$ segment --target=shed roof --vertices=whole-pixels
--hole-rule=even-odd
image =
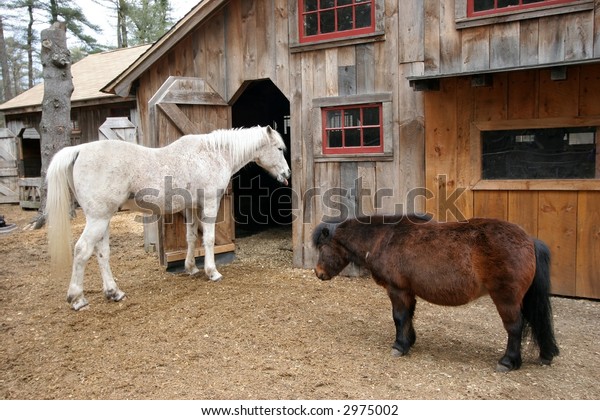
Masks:
[[[104,86],[127,68],[141,55],[150,48],[150,44],[108,51],[90,55],[72,65],[71,70],[73,80],[74,90],[71,97],[71,101],[74,106],[80,105],[84,102],[93,101],[103,101],[120,98],[113,94],[100,91]],[[44,86],[43,82],[0,105],[0,111],[10,114],[21,112],[33,112],[40,111],[44,93]]]
[[[150,67],[158,60],[163,57],[175,44],[185,37],[197,26],[231,0],[199,0],[197,5],[193,8],[166,33],[141,55],[127,68],[120,74],[104,86],[102,92],[113,93],[122,96],[128,96],[133,82],[137,79]]]

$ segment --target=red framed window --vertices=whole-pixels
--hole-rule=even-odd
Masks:
[[[370,33],[375,30],[375,0],[298,0],[299,10],[299,32],[300,42],[310,42]]]
[[[323,124],[323,154],[354,154],[377,153],[383,152],[382,104],[366,104],[341,107],[324,108],[322,112]]]
[[[467,0],[467,17],[473,17],[482,16],[529,9],[538,7],[542,7],[575,2],[578,0]]]

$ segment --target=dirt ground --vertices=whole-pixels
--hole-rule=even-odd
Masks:
[[[431,399],[600,399],[600,302],[553,297],[555,328],[561,354],[549,368],[536,365],[536,349],[526,344],[522,369],[504,375],[493,370],[503,351],[506,337],[498,315],[488,297],[460,308],[438,307],[419,300],[415,322],[417,341],[410,354],[400,359],[390,356],[394,333],[390,304],[384,290],[368,278],[337,277],[329,282],[319,281],[310,270],[292,268],[291,231],[276,229],[236,239],[236,260],[219,268],[225,280],[213,284],[202,275],[195,277],[168,273],[160,266],[156,255],[144,252],[142,226],[133,221],[134,214],[121,212],[111,222],[112,271],[127,298],[119,303],[107,302],[103,296],[100,276],[95,258],[87,266],[85,286],[90,309],[75,313],[66,302],[68,279],[50,276],[45,231],[22,230],[35,214],[14,205],[0,205],[0,214],[20,228],[0,237],[0,399],[238,399],[242,400],[281,399],[374,399],[378,400]],[[75,236],[83,229],[84,220],[80,212],[73,224]]]

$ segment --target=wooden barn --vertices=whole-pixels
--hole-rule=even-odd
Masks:
[[[427,207],[439,220],[456,217],[450,210],[458,210],[463,217],[494,217],[518,223],[530,233],[543,239],[552,249],[553,294],[600,299],[600,152],[598,145],[600,118],[600,19],[597,1],[496,1],[457,0],[452,1],[424,1],[423,74],[410,77],[412,86],[424,92],[425,116],[425,175],[427,189],[439,195],[447,189],[464,191],[451,206],[438,207],[435,200],[428,200]]]
[[[554,255],[554,294],[600,298],[600,269],[599,168],[595,136],[600,115],[596,93],[599,86],[600,24],[594,1],[572,0],[337,0],[204,0],[105,88],[105,92],[137,97],[142,143],[153,147],[166,145],[183,134],[270,123],[289,142],[292,182],[289,191],[267,183],[268,176],[251,167],[234,180],[222,207],[217,250],[232,252],[236,226],[281,224],[290,226],[295,267],[313,267],[316,251],[309,245],[312,228],[324,218],[379,213],[428,211],[441,220],[475,216],[498,217],[514,221],[549,243]],[[176,217],[156,227],[159,253],[165,265],[183,258],[185,247],[182,220]]]
[[[135,141],[135,127],[138,119],[135,98],[103,93],[101,88],[123,71],[138,57],[149,48],[149,45],[135,47],[90,55],[71,66],[74,88],[71,98],[72,144],[79,144],[115,135],[115,130],[134,136],[131,140]],[[5,149],[6,153],[0,153],[0,161],[4,170],[0,175],[0,182],[5,188],[0,188],[0,202],[20,202],[23,208],[39,208],[39,192],[41,164],[39,124],[42,116],[42,103],[45,86],[41,83],[10,100],[0,104],[0,113],[4,114],[6,129],[0,135],[0,150]]]

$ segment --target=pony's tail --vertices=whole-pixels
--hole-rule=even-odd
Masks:
[[[550,251],[546,244],[538,239],[534,239],[534,244],[536,260],[536,269],[533,281],[523,299],[522,312],[524,319],[530,328],[534,339],[540,349],[540,362],[543,364],[550,364],[554,356],[559,355],[559,349],[556,342],[553,329],[553,324],[552,311],[550,299]]]
[[[72,262],[72,235],[70,221],[71,210],[72,172],[73,164],[77,158],[79,151],[77,147],[66,147],[57,152],[49,165],[46,176],[47,190],[45,213],[47,224],[48,245],[52,268],[55,273],[63,272]]]

